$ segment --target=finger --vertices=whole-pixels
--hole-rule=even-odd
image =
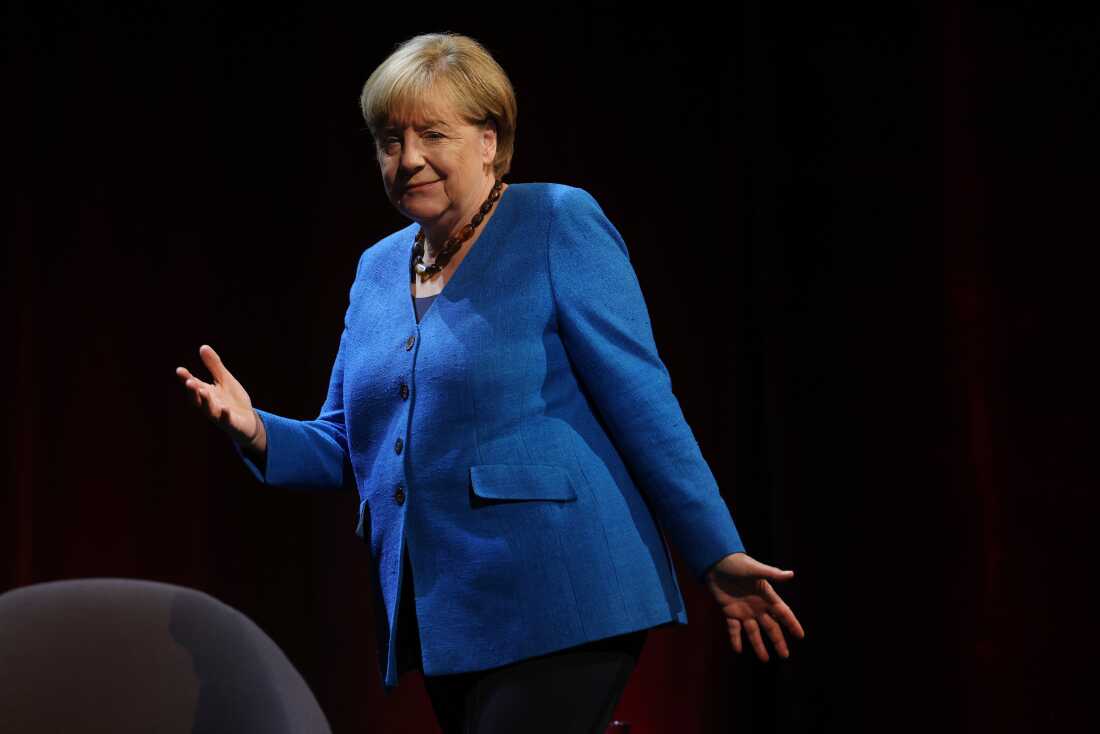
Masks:
[[[200,356],[213,378],[215,383],[222,383],[228,375],[228,371],[224,366],[218,354],[208,345],[205,344],[200,347],[199,352]]]
[[[184,387],[191,389],[206,384],[201,380],[192,374],[190,371],[183,367],[177,367],[176,373]]]
[[[764,611],[760,616],[760,623],[772,641],[773,645],[778,653],[783,658],[788,658],[790,653],[782,632],[780,625],[770,616]]]
[[[765,663],[770,659],[760,631],[759,625],[755,619],[748,619],[742,624],[749,638],[751,644],[759,659]]]
[[[184,386],[192,390],[205,389],[213,389],[214,385],[205,382],[193,376],[184,381]]]
[[[219,413],[221,406],[221,402],[217,399],[216,394],[212,388],[208,387],[204,387],[201,392],[203,401],[204,411],[209,418],[217,422]]]
[[[185,382],[185,386],[188,390],[191,403],[197,408],[202,409],[203,405],[204,397],[203,393],[209,386],[197,379],[192,377]]]
[[[794,635],[801,639],[805,639],[805,633],[800,623],[789,606],[783,604],[781,608],[777,608],[775,612],[781,620]]]
[[[221,427],[230,433],[236,436],[247,437],[238,427],[233,424],[233,410],[227,404],[219,402],[219,413],[217,419]]]
[[[768,611],[771,615],[780,621],[795,635],[800,638],[804,638],[805,634],[803,628],[791,609],[773,589],[769,585],[768,590],[770,593],[765,596],[771,604]]]
[[[214,417],[214,399],[213,394],[210,388],[204,387],[202,391],[203,404],[205,411],[209,417]]]
[[[734,649],[738,654],[742,653],[741,625],[738,619],[727,619],[728,626],[728,630],[732,645]]]

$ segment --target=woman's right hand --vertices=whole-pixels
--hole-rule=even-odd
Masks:
[[[208,345],[201,345],[198,354],[214,379],[212,384],[200,380],[184,367],[177,367],[176,372],[189,394],[192,404],[229,435],[232,440],[243,449],[255,451],[261,454],[266,451],[266,435],[262,421],[253,408],[249,395],[235,377],[226,369],[217,353]]]

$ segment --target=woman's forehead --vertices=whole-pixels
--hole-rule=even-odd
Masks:
[[[465,124],[465,120],[445,94],[436,88],[423,93],[403,95],[393,100],[390,106],[386,120],[388,127],[410,127],[429,126],[441,123],[453,126]]]

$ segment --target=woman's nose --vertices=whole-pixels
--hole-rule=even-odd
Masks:
[[[419,141],[414,138],[406,141],[402,146],[400,161],[401,168],[407,171],[415,171],[422,167],[424,163],[422,152],[420,148]]]

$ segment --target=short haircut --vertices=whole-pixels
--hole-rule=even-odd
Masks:
[[[514,148],[517,108],[513,87],[504,71],[483,46],[472,38],[455,33],[434,33],[416,36],[403,43],[375,69],[364,85],[360,99],[362,112],[371,133],[377,141],[379,131],[390,119],[417,111],[433,91],[441,94],[469,124],[494,124],[497,136],[497,150],[493,165],[498,179],[510,170]]]

